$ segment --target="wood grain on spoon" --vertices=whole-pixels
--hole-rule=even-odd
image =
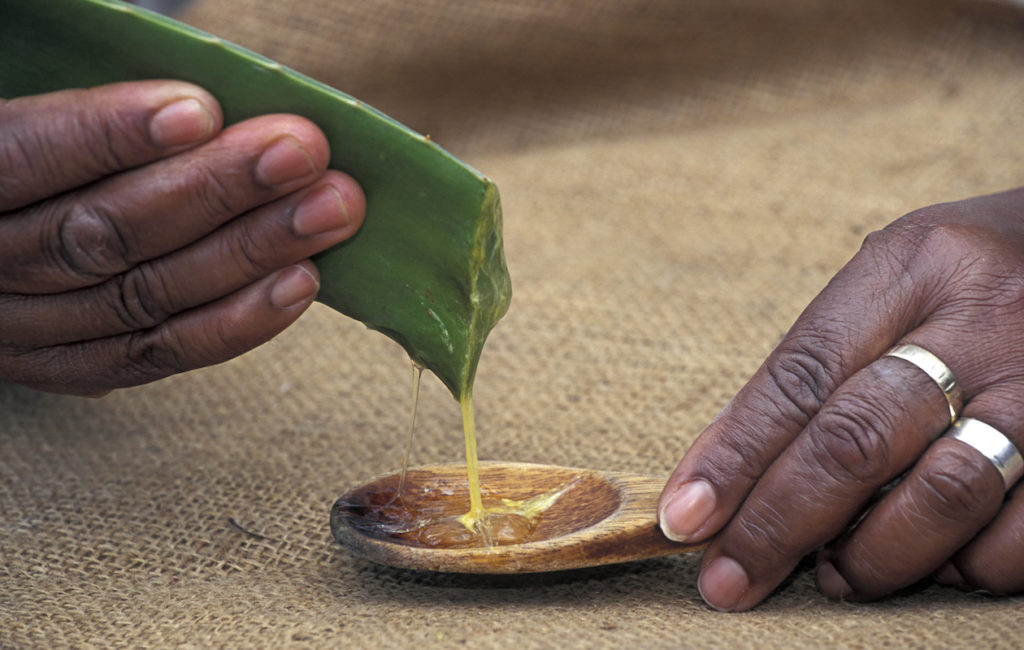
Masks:
[[[382,564],[411,569],[446,572],[507,574],[553,571],[604,565],[699,550],[706,544],[681,544],[665,539],[656,522],[657,502],[666,479],[634,474],[521,463],[481,462],[481,479],[485,502],[506,499],[521,501],[552,491],[568,488],[540,517],[525,543],[463,548],[432,548],[414,545],[367,525],[367,513],[385,504],[393,495],[399,479],[398,473],[373,479],[340,497],[331,512],[331,529],[337,541],[355,553]],[[468,503],[465,464],[420,467],[409,470],[403,495],[403,506],[414,512],[421,508],[436,511],[439,500],[450,505],[451,514],[460,515]]]

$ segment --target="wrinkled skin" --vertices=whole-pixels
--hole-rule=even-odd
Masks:
[[[1024,590],[1024,487],[1004,493],[1002,481],[988,460],[964,444],[940,437],[949,424],[947,403],[933,382],[916,367],[882,354],[896,342],[916,343],[943,359],[962,384],[967,402],[963,413],[999,428],[1020,447],[1024,436],[1024,189],[918,210],[868,238],[862,249],[802,314],[781,344],[686,454],[666,486],[659,511],[663,528],[675,539],[713,539],[702,560],[699,585],[706,602],[721,610],[746,610],[763,600],[807,554],[819,548],[818,581],[823,592],[832,598],[873,599],[934,574],[941,582],[1003,594]],[[221,111],[209,93],[180,82],[135,82],[0,102],[0,377],[43,390],[92,396],[230,359],[265,342],[295,321],[314,299],[319,283],[310,256],[352,236],[362,222],[366,200],[351,177],[327,169],[328,145],[315,125],[292,115],[261,116],[222,130]],[[906,476],[858,522],[878,490],[906,472]]]
[[[707,428],[683,458],[663,491],[659,513],[663,530],[675,539],[712,540],[702,559],[699,587],[705,600],[718,610],[741,611],[757,605],[791,572],[801,558],[818,549],[817,578],[820,589],[830,598],[873,600],[933,575],[941,582],[1003,595],[1024,590],[1024,486],[1005,492],[1000,475],[986,458],[962,442],[940,437],[950,424],[949,407],[938,386],[915,365],[883,354],[896,343],[914,343],[943,360],[962,385],[966,404],[962,413],[998,428],[1019,448],[1024,448],[1024,188],[917,210],[867,238],[863,247],[807,308],[758,371]],[[905,476],[851,529],[881,488],[906,472]]]
[[[224,129],[217,100],[200,88],[172,80],[127,83],[0,101],[0,377],[46,391],[92,396],[228,360],[265,342],[295,321],[316,297],[319,275],[308,257],[352,236],[362,223],[366,202],[356,182],[340,172],[327,170],[328,143],[317,127],[303,118],[286,115],[260,116]]]

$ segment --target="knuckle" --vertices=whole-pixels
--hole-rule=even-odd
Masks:
[[[811,326],[813,334],[804,333],[792,338],[786,347],[779,349],[768,361],[767,370],[783,401],[779,406],[781,414],[799,424],[806,424],[819,410],[827,397],[834,388],[836,375],[841,363],[838,356],[829,352],[835,345],[823,327]]]
[[[992,502],[992,494],[988,484],[988,478],[975,460],[961,453],[951,451],[947,453],[932,455],[930,462],[924,463],[916,478],[920,489],[919,494],[920,506],[927,510],[929,515],[947,522],[962,522],[966,513],[973,515],[989,510]]]
[[[131,375],[131,384],[141,384],[168,376],[188,369],[184,357],[182,344],[172,328],[161,327],[143,332],[136,332],[128,335],[125,339],[125,371]]]
[[[792,548],[785,540],[790,537],[790,528],[780,513],[763,501],[756,501],[741,514],[736,520],[737,531],[742,539],[742,547],[747,555],[753,555],[765,562],[776,561],[780,558],[790,558],[795,554],[802,554],[801,550]]]
[[[232,189],[236,187],[236,181],[226,176],[226,172],[222,172],[204,163],[196,163],[185,177],[185,187],[193,189],[191,196],[194,203],[193,208],[201,219],[212,229],[217,227],[243,210],[244,206],[240,205],[237,192]]]
[[[900,250],[889,251],[891,255],[901,255],[903,267],[920,275],[921,270],[941,276],[936,279],[940,286],[956,286],[958,294],[975,286],[983,288],[991,284],[999,286],[1004,284],[1004,276],[1009,272],[1014,275],[1006,262],[1017,256],[1004,254],[1007,245],[1004,237],[996,236],[987,228],[955,221],[944,215],[943,206],[932,206],[907,215],[908,221],[898,228],[903,244]],[[1014,260],[1012,269],[1019,263]]]
[[[56,156],[51,153],[51,149],[41,145],[45,144],[37,133],[20,129],[15,122],[7,128],[4,137],[0,139],[0,200],[5,205],[18,203],[18,198],[27,193],[26,188],[36,183],[35,179],[53,177],[52,169],[56,163]]]
[[[226,360],[240,355],[262,342],[261,338],[252,339],[252,334],[248,332],[251,325],[249,312],[237,308],[221,312],[217,318],[210,321],[200,332],[202,339],[198,347],[204,351],[205,363],[214,363]]]
[[[169,297],[170,293],[165,280],[148,265],[140,265],[123,274],[116,276],[110,283],[110,293],[106,302],[123,327],[128,331],[147,329],[165,321],[173,311]]]
[[[1018,320],[1024,312],[1024,279],[1021,274],[1022,259],[1016,245],[997,230],[983,223],[973,223],[957,204],[944,204],[920,209],[889,226],[882,233],[889,235],[883,245],[872,247],[875,260],[889,260],[894,269],[898,267],[907,285],[940,300],[936,314],[940,325],[957,329],[974,324],[982,313],[988,321],[997,316]]]
[[[229,237],[223,239],[221,244],[224,248],[222,258],[228,260],[247,277],[253,280],[264,276],[276,269],[272,263],[275,251],[273,243],[269,238],[260,237],[249,228],[235,228]]]
[[[915,239],[919,240],[931,233],[939,231],[948,226],[956,227],[962,220],[963,214],[963,203],[954,202],[950,203],[941,203],[924,206],[908,212],[890,226],[895,229],[905,229],[909,232],[915,233]]]
[[[888,278],[896,282],[906,282],[910,273],[908,248],[912,249],[915,245],[912,241],[913,237],[907,233],[908,227],[898,228],[890,226],[881,230],[875,231],[867,235],[857,255],[858,258],[867,260],[871,272],[878,277]]]
[[[882,229],[870,234],[865,240],[863,248],[878,253],[887,255],[900,268],[907,269],[913,265],[914,260],[932,258],[938,254],[944,257],[953,252],[971,252],[974,228],[950,220],[943,210],[943,206],[929,206],[912,212]]]
[[[80,281],[92,282],[104,279],[123,271],[131,265],[128,245],[111,214],[99,206],[73,202],[58,215],[54,236],[48,248],[48,255],[58,268],[63,268],[67,275]]]
[[[981,250],[988,247],[976,227],[955,223],[936,223],[919,228],[919,237],[914,258],[931,264],[933,260],[940,260],[947,266],[946,273],[952,279],[958,281],[976,275],[979,270],[986,274],[992,269],[988,261],[988,256]]]
[[[145,146],[146,130],[140,116],[113,108],[100,94],[101,89],[95,88],[84,90],[76,103],[78,110],[60,113],[61,139],[54,142],[71,142],[83,145],[75,148],[75,154],[82,158],[74,161],[77,166],[86,167],[95,174],[105,174],[132,166],[138,157],[137,150]]]
[[[134,385],[148,382],[203,366],[221,362],[239,355],[251,348],[245,339],[234,333],[244,328],[243,318],[239,315],[233,317],[229,314],[209,321],[201,327],[187,330],[187,340],[183,338],[184,330],[166,324],[152,329],[130,333],[125,338],[125,371],[129,376],[127,385]]]
[[[704,459],[708,466],[704,474],[711,476],[720,476],[739,477],[752,484],[756,482],[762,475],[766,466],[765,460],[762,456],[760,450],[763,446],[756,443],[756,437],[752,434],[747,434],[742,426],[731,427],[729,432],[721,437],[717,452]]]
[[[888,252],[894,248],[894,243],[899,241],[909,239],[906,232],[911,229],[905,226],[899,227],[894,224],[891,224],[884,228],[870,232],[865,237],[858,252],[875,254]],[[901,255],[892,255],[892,259],[902,266],[902,260],[905,258]]]
[[[143,131],[137,121],[122,119],[116,112],[112,114],[94,114],[89,116],[95,125],[91,131],[102,134],[101,140],[105,146],[95,148],[93,154],[97,159],[98,166],[105,172],[109,172],[128,168],[133,165],[138,157],[137,151],[143,141],[142,135]]]
[[[827,409],[822,411],[816,421],[811,439],[812,449],[818,463],[833,476],[841,475],[858,483],[875,485],[885,480],[890,468],[892,452],[886,432],[892,430],[893,422],[873,404],[863,399],[845,396],[835,400]]]

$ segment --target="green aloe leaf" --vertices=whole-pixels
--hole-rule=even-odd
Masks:
[[[322,128],[331,144],[331,166],[349,172],[362,185],[367,197],[367,217],[358,235],[316,257],[322,275],[321,301],[398,341],[414,361],[432,370],[458,399],[470,393],[480,353],[487,335],[507,309],[511,293],[502,245],[500,203],[496,185],[426,138],[351,97],[255,53],[165,17],[113,0],[10,0],[0,4],[0,97],[6,98],[138,79],[171,78],[193,82],[211,91],[221,103],[227,124],[265,113],[284,112],[305,116]]]

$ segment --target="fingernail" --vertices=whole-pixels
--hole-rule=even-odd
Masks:
[[[842,576],[831,562],[824,562],[819,564],[816,570],[816,576],[818,585],[821,591],[828,597],[832,599],[838,600],[850,597],[854,594],[854,590]]]
[[[933,574],[934,579],[940,584],[950,586],[960,586],[965,584],[965,580],[957,568],[951,562],[947,562]]]
[[[296,265],[281,272],[271,291],[270,299],[273,306],[278,309],[286,310],[309,301],[316,293],[319,288],[319,283],[313,275],[302,266]]]
[[[160,109],[151,119],[149,127],[151,140],[159,147],[175,147],[197,142],[207,137],[213,130],[215,123],[213,115],[196,99],[190,98],[174,102]]]
[[[272,186],[280,185],[308,175],[315,171],[315,165],[298,140],[291,136],[286,135],[277,139],[267,147],[259,159],[256,166],[256,175],[260,182]]]
[[[714,609],[721,611],[731,611],[735,609],[749,588],[749,580],[746,573],[740,564],[731,558],[723,556],[715,559],[702,572],[698,580],[698,589],[703,600]]]
[[[310,236],[343,229],[351,224],[345,204],[339,192],[333,187],[328,185],[307,195],[295,209],[292,220],[294,229],[297,234],[305,236]]]
[[[674,541],[681,542],[686,541],[703,526],[715,509],[716,499],[714,490],[708,482],[703,480],[695,480],[681,486],[670,498],[659,514],[659,524],[665,536]]]

